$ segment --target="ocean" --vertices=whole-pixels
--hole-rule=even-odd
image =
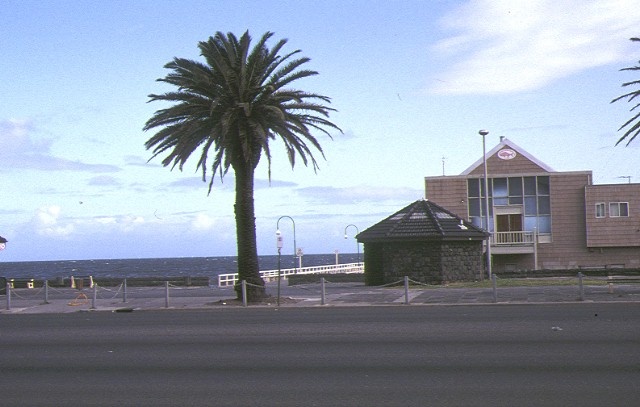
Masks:
[[[214,257],[155,258],[133,259],[106,259],[84,260],[46,261],[16,262],[0,262],[0,277],[13,278],[33,278],[37,280],[50,280],[62,277],[67,278],[71,276],[91,276],[101,278],[169,277],[215,277],[220,274],[237,273],[237,258],[233,256]],[[336,264],[336,254],[307,254],[302,257],[302,267]],[[278,255],[273,255],[259,256],[260,271],[278,269]],[[298,267],[298,258],[290,254],[281,256],[281,269]],[[339,264],[352,263],[358,262],[358,253],[341,253],[338,257]],[[362,262],[362,253],[360,258]]]

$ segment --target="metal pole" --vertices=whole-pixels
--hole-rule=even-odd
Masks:
[[[165,281],[165,308],[169,308],[169,282],[167,281]]]
[[[6,309],[9,310],[11,309],[11,285],[8,281],[6,284]]]
[[[49,290],[48,281],[46,278],[44,281],[44,289],[45,295],[44,304],[49,304],[48,297],[49,299]]]
[[[291,220],[293,225],[293,242],[294,248],[293,255],[296,256],[297,254],[296,232],[295,226],[295,222],[293,218],[289,216],[285,215],[279,218],[277,222],[277,229],[279,232],[279,221],[283,218],[287,218]],[[297,269],[296,272],[297,274]]]
[[[325,278],[323,277],[321,277],[321,305],[325,305],[325,299],[326,295],[325,286]]]
[[[96,308],[97,290],[97,284],[93,284],[93,289],[92,302],[91,309],[95,309]]]
[[[579,272],[578,274],[579,288],[579,301],[584,301],[584,291],[583,280],[583,276],[582,272]]]
[[[278,248],[278,275],[277,294],[277,306],[280,306],[280,302],[281,284],[281,248]]]
[[[404,281],[405,299],[405,304],[409,305],[409,280],[408,276],[404,276]]]
[[[489,235],[487,242],[486,250],[487,262],[487,272],[490,279],[492,275],[491,243],[491,234],[489,218],[490,218],[489,207],[489,196],[488,179],[487,170],[486,149],[485,136],[490,133],[485,130],[480,130],[479,133],[482,137],[483,143],[483,166],[484,176],[485,202],[486,229]]]
[[[127,301],[127,281],[126,277],[123,281],[123,303],[126,303]]]
[[[246,280],[242,280],[241,283],[242,294],[242,298],[243,306],[246,307],[247,307],[247,293]]]
[[[533,234],[534,240],[534,270],[538,270],[538,237],[537,228],[534,228]]]
[[[498,298],[497,295],[497,279],[495,274],[494,273],[491,277],[492,284],[493,300],[494,303],[497,303]]]
[[[347,233],[347,229],[350,227],[354,227],[356,230],[356,235],[359,234],[359,230],[357,226],[353,224],[350,224],[346,226],[344,232],[345,236],[344,236],[346,240],[348,238]],[[354,239],[356,239],[357,253],[357,263],[360,263],[360,258],[359,243],[355,237],[354,235]]]

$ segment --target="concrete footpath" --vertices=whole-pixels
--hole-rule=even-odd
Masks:
[[[443,305],[482,305],[583,302],[587,303],[612,302],[640,303],[640,284],[616,285],[612,289],[605,284],[594,286],[584,286],[582,292],[577,285],[497,288],[495,292],[490,288],[411,287],[407,291],[403,287],[385,288],[365,286],[361,283],[326,284],[324,298],[320,284],[293,286],[281,285],[278,305],[278,283],[267,283],[267,292],[271,297],[260,303],[250,303],[247,307],[319,307],[352,306],[387,306],[416,305],[430,306]],[[243,303],[235,299],[235,293],[232,288],[205,287],[175,287],[142,287],[128,288],[125,293],[121,287],[73,289],[69,288],[29,289],[12,289],[10,296],[0,295],[0,314],[59,313],[104,311],[119,312],[131,312],[141,310],[182,309],[219,309],[233,307],[244,307]]]

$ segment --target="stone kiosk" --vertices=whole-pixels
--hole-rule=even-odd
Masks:
[[[484,230],[469,223],[431,201],[425,200],[418,200],[378,223],[360,233],[355,238],[364,245],[365,280],[367,285],[380,285],[402,280],[406,275],[412,280],[424,283],[439,284],[455,281],[473,281],[481,278],[483,271],[483,241],[489,236]]]

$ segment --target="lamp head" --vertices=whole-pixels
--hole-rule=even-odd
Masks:
[[[478,133],[483,136],[485,136],[489,134],[489,131],[482,129],[484,130],[480,130]]]

